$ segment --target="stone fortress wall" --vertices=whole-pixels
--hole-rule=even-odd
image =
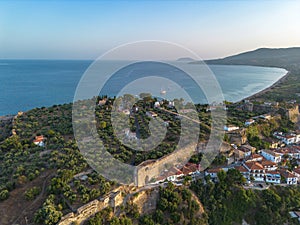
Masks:
[[[149,160],[142,163],[138,166],[135,172],[135,185],[139,187],[145,186],[151,181],[159,176],[164,170],[169,169],[179,164],[183,166],[189,159],[192,154],[195,153],[197,146],[196,142],[195,144],[190,144],[185,147],[178,150],[160,159],[156,160]],[[62,217],[58,225],[71,225],[75,222],[82,224],[85,220],[109,206],[113,208],[114,210],[119,206],[123,204],[124,199],[122,195],[122,187],[119,187],[105,196],[101,198],[92,201],[82,206],[75,211],[77,212],[72,212]]]
[[[157,160],[148,160],[144,162],[137,166],[134,177],[135,179],[135,185],[139,187],[146,185],[151,182],[155,180],[158,176],[159,177],[162,172],[171,168],[175,166],[175,165],[179,165],[184,166],[191,156],[195,151],[197,146],[196,142],[195,144],[190,144],[185,147],[178,150],[168,155]]]
[[[113,208],[115,210],[116,207],[121,205],[123,202],[122,191],[118,188],[114,190],[115,191],[109,193],[109,194],[102,198],[94,200],[80,207],[74,212],[69,213],[62,217],[58,225],[71,225],[75,222],[79,223],[77,224],[82,224],[85,220],[109,206]]]

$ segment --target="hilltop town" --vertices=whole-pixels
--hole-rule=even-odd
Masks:
[[[174,223],[191,222],[192,217],[184,213],[180,215],[180,210],[193,210],[193,219],[198,218],[193,224],[206,224],[209,217],[214,218],[206,207],[210,204],[202,196],[213,183],[216,188],[224,183],[224,191],[231,186],[259,196],[267,191],[274,195],[283,188],[297,189],[300,181],[300,136],[298,120],[299,114],[298,104],[295,100],[288,103],[243,101],[239,103],[226,102],[220,105],[196,105],[195,109],[200,121],[192,117],[193,110],[181,100],[158,100],[146,94],[131,107],[130,101],[135,100],[133,96],[126,96],[116,105],[112,103],[117,100],[105,97],[96,99],[98,120],[97,124],[98,132],[104,143],[109,144],[109,151],[120,160],[139,167],[135,183],[120,186],[115,182],[107,180],[90,167],[80,153],[73,139],[70,120],[71,108],[69,104],[31,110],[11,118],[12,125],[7,127],[12,132],[1,144],[2,165],[1,170],[1,178],[4,184],[1,188],[1,204],[8,208],[12,204],[10,196],[19,196],[17,200],[28,206],[18,217],[2,218],[3,224],[17,222],[21,224],[31,221],[38,224],[98,224],[92,222],[105,212],[108,213],[104,223],[110,224],[114,221],[136,223],[150,224],[156,216],[146,217],[147,214],[157,213],[157,209],[164,199],[164,189],[177,196],[178,204],[163,207],[162,211],[170,212],[177,215],[176,220],[171,216],[159,220]],[[118,136],[123,138],[122,142],[138,146],[139,139],[148,137],[150,132],[147,124],[151,121],[167,129],[166,138],[155,150],[143,154],[133,151],[118,141],[111,128],[109,113],[114,107],[123,120],[130,120],[131,129],[120,127]],[[211,113],[216,109],[227,113],[227,120],[221,130],[224,136],[218,154],[207,168],[204,162],[208,159],[205,150],[210,133]],[[180,134],[179,129],[181,120],[186,120],[190,126],[196,125],[200,127],[198,143],[186,143],[184,152],[189,151],[191,155],[188,160],[166,166],[166,163],[174,153]],[[283,210],[282,220],[297,220],[297,207],[293,204]],[[183,201],[193,201],[194,209],[184,209]],[[248,221],[247,213],[240,211],[242,218]],[[190,193],[188,199],[182,197],[185,192]],[[110,162],[102,160],[108,167]],[[101,156],[96,156],[101,162]],[[53,120],[49,122],[50,115]],[[6,215],[11,215],[6,211]]]

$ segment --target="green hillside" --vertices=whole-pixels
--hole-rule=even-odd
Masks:
[[[239,65],[245,65],[264,66],[277,67],[281,67],[289,69],[292,67],[300,67],[300,47],[295,47],[293,48],[282,48],[278,49],[262,48],[256,50],[243,53],[235,55],[220,59],[211,60],[207,60],[206,63],[211,64],[216,64]]]
[[[209,60],[204,61],[210,65],[248,65],[257,66],[274,67],[278,67],[283,68],[289,71],[288,75],[283,78],[270,88],[267,90],[253,96],[250,99],[260,100],[258,101],[272,100],[280,102],[285,101],[295,100],[300,101],[300,47],[296,47],[292,48],[281,48],[277,49],[263,48],[219,59]],[[196,62],[190,62],[193,63],[198,63]]]

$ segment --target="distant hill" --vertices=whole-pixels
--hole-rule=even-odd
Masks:
[[[256,50],[243,53],[223,58],[219,59],[209,60],[204,61],[208,64],[212,64],[235,65],[247,65],[262,66],[279,67],[283,67],[289,69],[295,67],[300,67],[300,47],[294,47],[292,48],[280,48],[276,49],[266,48],[261,48]],[[195,61],[191,63],[196,63]]]
[[[282,78],[269,88],[248,98],[262,101],[271,100],[282,102],[282,101],[297,100],[297,102],[300,102],[300,97],[299,93],[300,87],[300,47],[294,47],[290,48],[279,48],[275,49],[269,48],[261,48],[256,50],[243,53],[219,59],[209,60],[204,61],[208,64],[213,65],[249,65],[256,66],[275,67],[284,68],[289,71],[288,75]],[[191,64],[200,62],[194,61],[196,62],[190,62]]]
[[[175,61],[186,62],[191,62],[196,61],[192,58],[188,57],[182,57],[184,58],[180,58]]]

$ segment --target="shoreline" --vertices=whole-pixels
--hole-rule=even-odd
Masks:
[[[256,98],[258,98],[262,95],[270,91],[280,84],[282,84],[287,78],[290,74],[290,71],[286,70],[285,68],[281,68],[281,69],[285,69],[287,72],[284,76],[279,79],[274,83],[268,87],[254,94],[240,100],[240,101],[234,102],[236,103],[243,102],[241,101],[247,100],[252,100]]]

